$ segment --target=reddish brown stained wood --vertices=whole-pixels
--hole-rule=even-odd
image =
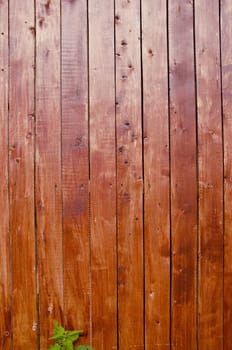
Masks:
[[[210,7],[207,0],[202,1],[196,0],[195,5],[196,51],[198,116],[198,138],[199,142],[198,146],[199,160],[199,254],[200,258],[199,265],[199,349],[223,349],[223,186],[222,132],[221,123],[221,102],[220,61],[219,38],[219,2],[215,0],[211,2]]]
[[[231,40],[232,36],[232,5],[230,1],[226,0],[221,2],[221,31],[222,39],[221,43],[222,53],[222,83],[223,101],[224,123],[224,160],[225,192],[225,216],[224,253],[224,330],[224,350],[230,350],[232,347],[231,326],[232,322],[232,303],[231,299],[232,291],[232,268],[231,264],[232,260],[232,233],[231,229],[232,215],[231,205],[232,201],[232,160],[231,156],[232,142],[232,122],[231,118],[232,114],[232,107],[231,103],[232,99],[232,44]]]
[[[115,133],[115,100],[114,77],[114,0],[93,0],[89,2],[89,71],[90,93],[90,193],[91,215],[91,246],[92,290],[92,326],[93,344],[96,349],[104,349],[106,350],[116,348],[117,344],[116,297],[116,200]]]
[[[88,206],[88,199],[89,195],[88,184],[88,99],[87,54],[87,9],[85,0],[72,2],[66,0],[62,2],[62,169],[63,199],[64,255],[64,300],[65,322],[66,326],[70,329],[83,329],[87,335],[81,342],[88,344],[90,341],[88,332],[90,327],[89,320],[90,315],[89,304],[90,293],[89,236],[88,215],[89,211]]]
[[[34,33],[31,28],[34,28],[34,7],[29,0],[25,0],[22,7],[19,2],[15,0],[10,0],[10,89],[9,112],[9,154],[10,176],[10,222],[12,250],[12,306],[13,328],[13,347],[20,350],[27,348],[35,349],[37,345],[37,324],[36,301],[36,278],[35,253],[34,197],[34,88],[34,52],[35,42]]]
[[[197,256],[197,181],[196,158],[196,118],[194,72],[193,14],[193,5],[191,1],[169,1],[169,58],[170,80],[170,113],[171,169],[171,196],[172,230],[172,331],[172,348],[177,350],[182,349],[196,349],[196,278]]]
[[[144,349],[144,322],[143,315],[144,309],[143,300],[144,294],[143,277],[143,198],[142,193],[143,189],[142,168],[142,133],[141,102],[141,68],[140,45],[140,3],[138,0],[134,1],[128,1],[116,0],[115,4],[116,60],[116,98],[117,142],[117,177],[118,199],[118,301],[119,343],[120,348],[129,348]]]
[[[61,179],[61,119],[60,96],[61,92],[60,71],[60,0],[44,1],[37,1],[36,14],[37,21],[36,30],[37,55],[36,60],[36,155],[36,197],[37,219],[39,283],[40,313],[40,349],[44,350],[48,348],[48,337],[52,334],[55,320],[62,322],[63,298],[63,268],[62,245],[62,212]]]
[[[166,32],[167,12],[166,3],[162,0],[152,2],[148,0],[142,2],[143,26],[143,94],[144,116],[144,168],[145,192],[144,201],[145,273],[145,331],[146,349],[155,350],[153,349],[165,350],[170,348],[170,229],[169,186],[169,132],[168,109],[167,31]]]
[[[232,34],[232,4],[227,0],[196,0],[35,0],[0,0],[0,291],[0,350],[48,349],[55,319],[70,329],[81,328],[85,331],[82,343],[93,343],[96,350],[125,349],[172,350],[231,350],[232,295],[232,242],[231,235],[232,167],[231,152],[232,50],[230,45]],[[40,339],[38,339],[37,306],[40,314]],[[141,99],[143,85],[143,104]]]
[[[0,161],[0,211],[1,215],[0,226],[1,237],[0,252],[0,349],[10,350],[12,345],[11,340],[11,310],[10,277],[10,257],[9,222],[8,178],[8,99],[8,15],[8,3],[7,0],[0,2],[0,53],[1,51],[0,60],[0,138],[0,152],[1,156]]]

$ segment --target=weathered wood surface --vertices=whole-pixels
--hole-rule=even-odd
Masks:
[[[119,0],[115,1],[115,41],[116,59],[115,63],[116,75],[116,94],[117,154],[117,210],[118,216],[117,220],[118,226],[118,302],[119,348],[129,348],[144,349],[144,305],[143,300],[144,296],[143,237],[143,198],[142,194],[143,188],[142,149],[142,121],[141,84],[141,61],[140,4],[139,0],[126,2]]]
[[[0,161],[0,211],[1,215],[0,226],[1,243],[0,247],[0,348],[8,350],[12,348],[11,316],[11,276],[10,272],[11,266],[11,255],[9,231],[9,200],[8,181],[9,177],[8,158],[8,81],[9,77],[8,60],[9,55],[8,46],[9,33],[8,30],[8,1],[5,0],[0,3],[0,83],[0,152],[1,156]]]
[[[70,328],[80,328],[85,330],[86,337],[82,340],[88,343],[90,339],[90,325],[89,321],[90,301],[90,271],[89,264],[90,260],[89,247],[89,191],[88,187],[89,173],[88,146],[88,71],[87,48],[87,10],[86,1],[72,2],[65,0],[62,4],[62,91],[62,179],[63,198],[64,270],[64,301],[65,325]]]
[[[9,63],[10,67],[9,76],[9,165],[10,215],[11,249],[11,255],[12,277],[11,281],[12,295],[12,324],[13,348],[22,350],[26,347],[35,348],[37,343],[37,329],[36,288],[36,263],[35,240],[35,219],[34,206],[35,202],[34,191],[35,186],[34,173],[34,141],[35,137],[34,128],[35,119],[34,84],[35,42],[34,13],[34,6],[31,6],[31,0],[26,0],[21,7],[19,2],[13,0],[9,2],[9,21],[10,25],[9,48]]]
[[[171,169],[171,237],[172,257],[171,308],[172,312],[171,339],[173,349],[195,349],[197,337],[196,320],[197,310],[196,306],[197,258],[197,173],[196,150],[196,117],[195,94],[193,23],[193,1],[169,1],[169,63],[170,85],[170,147]]]
[[[224,349],[229,350],[232,346],[231,328],[232,316],[232,305],[231,301],[232,289],[232,267],[231,263],[232,259],[232,224],[231,226],[232,218],[232,209],[231,205],[232,201],[232,156],[231,158],[232,143],[232,77],[232,5],[230,1],[221,1],[221,42],[222,86],[223,107],[224,141],[224,214],[225,212],[224,222],[224,298]]]
[[[121,349],[166,350],[231,350],[232,292],[231,178],[232,56],[232,6],[230,0],[187,0],[9,0],[0,0],[0,307],[0,350],[20,349],[47,350],[55,321],[61,322],[68,328],[84,329],[83,343],[92,343],[97,350]]]
[[[47,1],[41,0],[36,2],[36,180],[36,209],[38,248],[38,278],[40,333],[40,349],[45,350],[48,346],[48,341],[49,335],[53,333],[54,319],[63,323],[63,244],[62,221],[62,199],[61,176],[61,59],[61,37],[60,27],[61,21],[59,0]]]
[[[143,19],[142,25],[143,35],[142,59],[143,69],[143,85],[144,139],[144,224],[145,280],[145,341],[146,349],[155,350],[165,350],[170,348],[170,180],[169,157],[169,133],[168,98],[167,31],[167,4],[163,1],[154,1],[144,0],[142,9]],[[158,18],[154,23],[154,17]]]
[[[115,92],[114,69],[114,0],[94,0],[89,2],[89,120],[90,172],[90,222],[91,252],[91,302],[92,332],[93,344],[96,349],[113,349],[117,347],[117,296],[116,279],[117,275],[116,254],[116,187],[115,126]]]
[[[208,6],[208,1],[195,1],[196,45],[196,68],[197,90],[198,128],[199,194],[199,310],[199,332],[198,336],[200,349],[223,349],[223,165],[222,132],[221,87],[220,65],[219,18],[219,1],[212,1],[210,6]]]

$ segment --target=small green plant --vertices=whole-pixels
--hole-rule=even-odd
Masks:
[[[94,350],[93,347],[85,345],[78,345],[78,346],[74,348],[74,343],[78,340],[80,336],[83,332],[82,330],[71,330],[73,331],[66,330],[60,325],[56,321],[54,329],[54,334],[50,339],[54,340],[56,342],[47,350]]]

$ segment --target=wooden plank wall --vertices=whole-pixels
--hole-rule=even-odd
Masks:
[[[91,344],[98,350],[120,349],[167,350],[231,350],[232,346],[232,252],[232,14],[231,0],[71,0],[0,0],[0,307],[0,350],[47,350],[56,319],[69,329],[80,328],[84,330],[82,343]]]

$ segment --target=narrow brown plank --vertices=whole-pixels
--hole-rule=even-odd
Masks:
[[[217,349],[219,350],[223,348],[223,170],[222,147],[221,106],[220,58],[219,41],[219,2],[215,0],[209,4],[207,0],[195,0],[195,9],[196,49],[197,84],[198,129],[199,179],[199,254],[200,258],[199,263],[199,349]]]
[[[177,350],[181,349],[196,350],[196,340],[197,336],[196,321],[196,282],[197,260],[197,180],[196,157],[196,119],[195,96],[194,55],[193,24],[193,1],[175,1],[173,0],[169,2],[169,58],[170,80],[170,125],[171,169],[171,210],[172,232],[172,333],[172,348]]]
[[[9,158],[10,172],[10,220],[12,251],[12,306],[13,328],[13,347],[20,350],[27,348],[35,349],[37,346],[37,324],[36,301],[36,277],[35,252],[34,196],[34,94],[34,58],[35,40],[34,17],[34,4],[29,0],[25,0],[22,5],[18,0],[10,0],[10,74],[9,127],[9,150],[10,154]]]
[[[112,349],[117,347],[116,296],[116,206],[116,181],[115,150],[115,99],[114,76],[114,0],[91,0],[89,3],[89,55],[90,111],[90,194],[91,216],[91,254],[92,276],[92,328],[93,344],[96,349]]]
[[[225,228],[224,237],[224,350],[230,350],[232,347],[231,326],[232,322],[232,302],[231,298],[232,294],[232,233],[231,229],[232,215],[231,205],[232,201],[232,158],[231,154],[232,146],[232,103],[231,105],[232,97],[232,5],[231,1],[225,0],[221,2],[221,38],[222,60],[222,85],[223,101],[224,123],[224,167],[225,185],[224,190],[225,195],[224,203],[225,207],[224,230]]]
[[[10,251],[9,228],[9,204],[8,181],[8,106],[8,33],[8,1],[6,0],[0,2],[0,53],[1,51],[0,60],[0,126],[0,152],[1,156],[0,161],[0,211],[1,215],[0,226],[1,237],[0,252],[0,350],[10,350],[12,345],[11,340],[11,302],[10,279]]]
[[[83,329],[87,335],[90,327],[89,321],[90,313],[89,307],[90,268],[89,254],[88,197],[88,180],[89,176],[88,163],[88,91],[87,48],[87,9],[85,0],[77,1],[64,0],[62,3],[62,169],[63,199],[64,255],[64,299],[65,321],[66,326],[70,329]],[[88,344],[89,342],[89,334],[82,342]]]
[[[44,350],[48,348],[48,338],[53,332],[53,328],[55,320],[62,322],[63,298],[63,274],[62,229],[62,206],[61,183],[61,119],[60,96],[61,92],[60,71],[60,0],[55,0],[49,1],[38,0],[36,6],[36,17],[37,21],[36,26],[36,50],[37,54],[36,59],[36,166],[36,197],[37,219],[39,283],[40,313],[40,349]]]
[[[144,349],[144,325],[143,314],[144,310],[143,299],[144,295],[143,280],[143,192],[142,166],[142,129],[141,106],[141,76],[140,33],[140,0],[129,1],[115,0],[116,61],[116,92],[117,148],[117,176],[118,198],[118,308],[119,330],[119,348],[129,348]]]
[[[168,85],[167,52],[167,9],[166,2],[162,0],[154,1],[146,0],[142,2],[143,27],[143,94],[144,116],[144,179],[145,183],[144,198],[145,275],[145,337],[147,350],[165,350],[170,348],[170,219],[169,196],[169,131],[168,108]]]

